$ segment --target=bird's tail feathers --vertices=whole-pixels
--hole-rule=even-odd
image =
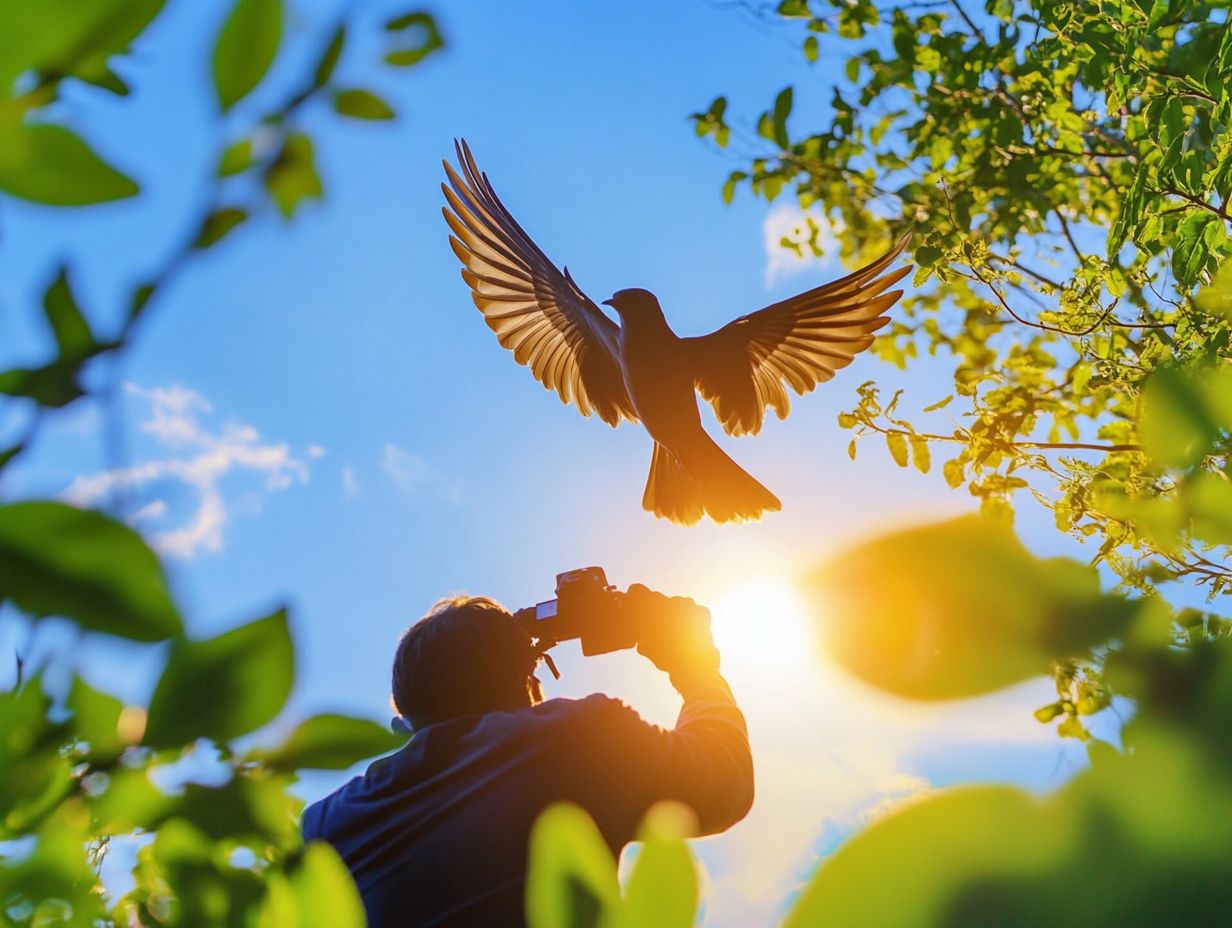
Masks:
[[[643,509],[679,524],[693,525],[706,513],[716,522],[756,520],[766,511],[778,511],[782,504],[773,494],[732,460],[720,447],[708,438],[680,459],[656,441],[643,499]]]

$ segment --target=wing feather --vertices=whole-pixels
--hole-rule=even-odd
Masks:
[[[786,387],[803,396],[847,365],[873,342],[873,334],[890,321],[884,313],[902,296],[902,290],[888,290],[912,270],[910,265],[885,273],[907,244],[905,237],[880,258],[842,278],[746,315],[704,337],[686,339],[692,360],[696,386],[703,398],[711,402],[724,429],[731,435],[755,434],[763,423],[767,406],[783,419],[791,407]]]
[[[547,388],[554,390],[563,402],[575,404],[585,417],[593,412],[613,427],[623,419],[637,421],[632,403],[627,394],[618,362],[617,327],[581,290],[567,271],[562,272],[547,258],[499,199],[486,175],[480,172],[464,139],[455,143],[459,171],[445,161],[446,183],[441,184],[447,205],[441,210],[451,232],[449,245],[463,266],[461,272],[476,305],[502,345]]]

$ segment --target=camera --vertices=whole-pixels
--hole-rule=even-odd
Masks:
[[[626,595],[609,584],[602,567],[590,566],[558,574],[556,580],[556,598],[516,611],[514,620],[545,649],[565,640],[579,639],[583,654],[589,656],[636,647],[637,631],[632,614],[623,608]]]

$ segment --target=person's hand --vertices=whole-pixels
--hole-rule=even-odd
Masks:
[[[633,613],[630,617],[639,630],[637,650],[674,679],[687,678],[717,671],[720,657],[711,637],[709,610],[684,597],[669,597],[636,583],[627,591],[623,607]]]

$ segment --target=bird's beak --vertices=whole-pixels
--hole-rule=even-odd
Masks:
[[[615,305],[614,298],[611,299],[603,300],[601,305],[611,306],[615,310]]]

